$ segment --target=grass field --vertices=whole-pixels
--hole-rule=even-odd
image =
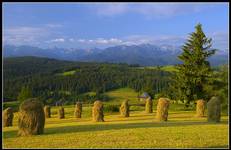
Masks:
[[[105,122],[97,123],[92,122],[90,115],[83,115],[83,118],[79,119],[73,118],[73,112],[74,108],[65,108],[66,114],[65,119],[58,119],[56,114],[54,113],[56,108],[52,108],[52,118],[46,119],[45,132],[43,135],[32,136],[28,137],[17,137],[17,112],[15,115],[13,127],[9,127],[3,128],[3,147],[6,148],[81,148],[158,148],[167,148],[171,147],[178,148],[184,148],[188,147],[192,148],[213,147],[228,147],[228,116],[222,116],[222,121],[217,124],[206,123],[206,118],[198,118],[194,117],[194,112],[190,111],[169,111],[169,118],[168,122],[159,123],[155,119],[155,111],[151,114],[146,114],[142,111],[135,111],[131,112],[131,116],[128,118],[123,118],[118,114],[105,114]],[[83,108],[83,114],[89,114],[89,108]]]
[[[66,76],[73,75],[76,73],[76,70],[70,70],[72,71],[68,71],[61,73],[56,74],[58,75]]]
[[[109,101],[105,103],[116,104],[121,104],[122,102],[123,101],[127,99],[128,99],[130,104],[135,104],[139,103],[138,98],[137,100],[138,93],[133,90],[134,89],[128,88],[122,88],[114,90],[113,90],[105,93],[105,95],[109,96],[110,97],[110,101]]]
[[[165,65],[167,66],[162,66],[161,65],[160,70],[165,71],[171,72],[175,72],[178,70],[174,67],[176,66],[170,65]],[[156,66],[149,66],[145,67],[137,67],[140,69],[158,69],[158,67]]]
[[[144,111],[144,106],[130,106],[130,117],[126,118],[121,117],[118,112],[105,112],[105,122],[94,123],[91,119],[91,108],[86,104],[83,108],[82,118],[78,119],[74,118],[74,105],[64,106],[65,110],[65,119],[58,119],[57,114],[57,107],[52,107],[51,111],[52,117],[47,119],[45,125],[44,134],[40,135],[25,137],[17,137],[17,132],[18,128],[17,125],[18,115],[16,111],[12,127],[7,127],[3,128],[2,136],[3,138],[3,147],[6,148],[228,148],[228,115],[222,115],[221,122],[216,124],[212,123],[208,123],[206,117],[200,118],[195,118],[195,111],[184,111],[184,104],[170,104],[168,122],[159,122],[155,119],[156,109],[156,101],[154,101],[153,112],[152,114],[146,114]],[[130,104],[137,103],[137,93],[131,89],[127,88],[123,88],[105,93],[113,99],[109,102],[105,102],[104,105],[113,104],[119,104],[127,98],[130,99]]]

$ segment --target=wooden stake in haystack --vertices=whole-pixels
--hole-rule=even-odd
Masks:
[[[207,104],[207,108],[208,112],[207,117],[208,122],[220,122],[221,112],[221,102],[220,98],[213,96],[215,97],[213,97],[209,100]]]
[[[51,118],[50,106],[46,105],[44,108],[45,117],[47,118]]]
[[[75,106],[74,116],[77,118],[81,118],[82,110],[82,103],[78,102],[77,102]]]
[[[167,98],[160,98],[158,101],[157,109],[156,118],[158,121],[167,121],[168,115],[168,110],[170,102],[171,101]]]
[[[59,107],[58,111],[58,115],[59,119],[61,119],[65,118],[65,114],[64,109],[61,105],[61,107]]]
[[[94,106],[92,108],[92,117],[94,122],[104,122],[103,106],[103,103],[100,101],[98,100],[94,102]]]
[[[125,117],[129,117],[129,109],[128,100],[126,100],[121,104],[120,111],[121,116]]]
[[[9,107],[3,111],[3,127],[6,127],[13,126],[13,123],[12,125],[13,121],[13,116],[14,118],[13,109],[10,107]]]
[[[146,102],[145,107],[145,112],[148,113],[152,113],[153,111],[153,105],[151,97],[150,97],[148,98],[147,98],[145,102]]]
[[[204,117],[205,108],[205,104],[206,102],[204,100],[200,99],[201,100],[197,100],[196,104],[197,102],[196,109],[196,117]]]
[[[43,134],[44,130],[45,120],[45,116],[43,108],[43,104],[37,99],[36,98],[33,98],[26,100],[20,105],[19,112],[18,126],[19,128],[18,135],[20,136],[35,135],[39,134]]]

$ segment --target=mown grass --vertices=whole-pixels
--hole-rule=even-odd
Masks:
[[[70,70],[72,71],[68,71],[61,73],[57,73],[57,75],[65,76],[74,75],[76,72],[76,70]]]
[[[174,72],[178,71],[174,65],[167,65],[165,66],[159,66],[161,67],[156,66],[152,66],[142,67],[138,67],[138,69],[159,69],[163,71]]]
[[[194,148],[217,147],[228,147],[228,116],[222,116],[221,122],[216,124],[206,122],[206,117],[196,119],[194,111],[169,111],[169,118],[167,122],[158,122],[155,118],[155,111],[151,114],[147,114],[143,111],[131,111],[130,117],[126,118],[121,117],[118,113],[105,113],[105,122],[95,123],[91,121],[91,107],[83,107],[83,116],[79,119],[74,118],[74,105],[72,106],[65,106],[65,119],[58,119],[57,114],[57,107],[52,107],[52,118],[46,119],[45,130],[44,135],[39,135],[27,137],[17,137],[17,121],[18,117],[16,112],[14,118],[13,127],[9,127],[3,128],[3,147],[6,148]]]
[[[128,99],[129,100],[129,104],[136,104],[140,103],[137,97],[138,95],[138,93],[134,90],[130,88],[122,88],[114,90],[104,93],[106,94],[104,95],[107,95],[110,99],[110,101],[104,103],[117,104],[121,104],[124,100]]]
[[[146,114],[142,105],[138,106],[132,105],[140,103],[137,98],[137,94],[134,90],[127,88],[122,88],[105,93],[112,99],[110,101],[104,102],[104,106],[111,105],[120,105],[122,101],[128,98],[130,106],[130,117],[126,118],[121,117],[118,112],[111,112],[105,111],[105,122],[93,123],[91,116],[91,104],[84,104],[83,109],[82,118],[74,118],[74,105],[64,106],[65,112],[65,119],[58,119],[57,113],[58,107],[51,107],[51,118],[46,119],[45,129],[43,135],[39,135],[27,137],[17,137],[17,124],[18,116],[17,111],[14,115],[13,127],[7,127],[3,128],[3,147],[6,148],[211,148],[228,148],[228,116],[223,114],[222,115],[221,122],[216,124],[208,123],[206,117],[200,118],[195,118],[195,110],[185,110],[184,104],[170,104],[168,122],[158,122],[155,118],[157,102],[155,99],[153,103],[153,114]],[[16,103],[8,103],[7,106],[14,105],[16,106]]]

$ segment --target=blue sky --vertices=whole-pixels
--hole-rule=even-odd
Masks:
[[[111,46],[124,44],[129,45],[147,43],[159,45],[166,44],[178,46],[183,44],[189,33],[194,32],[194,26],[200,22],[206,35],[212,38],[215,48],[224,49],[228,49],[228,34],[229,28],[228,14],[229,8],[228,3],[43,3],[3,3],[3,44],[25,45],[29,45],[41,47],[56,47],[77,48],[88,48],[97,47],[102,48]]]

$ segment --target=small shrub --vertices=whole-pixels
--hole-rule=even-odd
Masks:
[[[117,105],[105,105],[104,110],[103,108],[104,112],[119,112],[119,106]]]

